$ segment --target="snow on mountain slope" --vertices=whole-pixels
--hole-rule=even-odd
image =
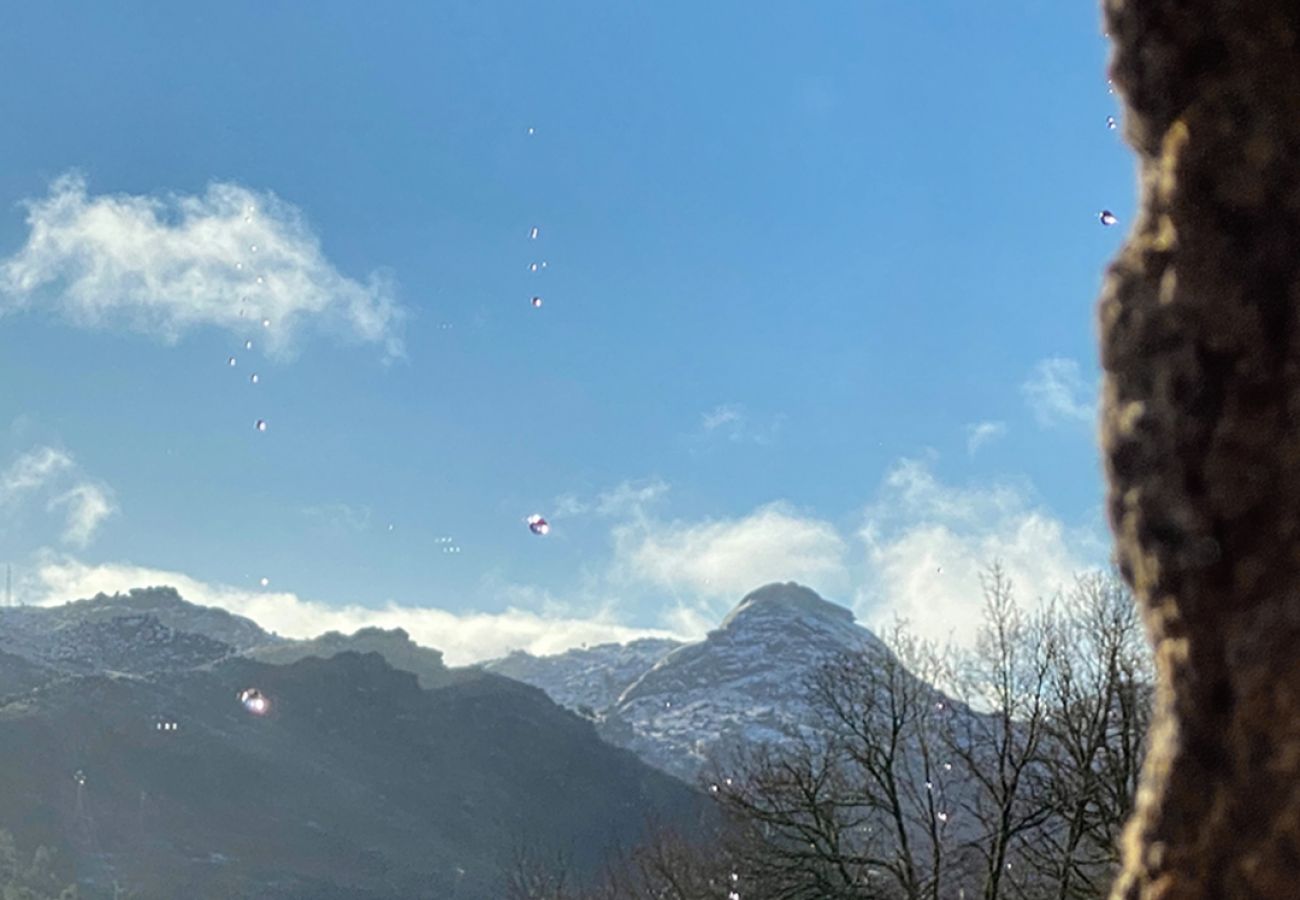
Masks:
[[[809,677],[822,665],[838,656],[880,644],[877,638],[855,622],[851,611],[828,602],[809,589],[793,583],[767,585],[750,593],[703,641],[677,648],[626,689],[599,727],[604,738],[632,750],[653,765],[687,780],[695,780],[709,758],[741,742],[748,744],[777,741],[811,723],[805,700]]]
[[[596,714],[598,730],[607,741],[629,749],[662,770],[694,782],[710,757],[737,743],[778,740],[798,730],[809,718],[805,700],[808,678],[822,665],[838,655],[881,646],[877,638],[855,622],[850,610],[827,601],[808,588],[792,583],[766,585],[748,594],[703,641],[682,645],[669,641],[639,641],[625,646],[608,645],[541,658],[518,654],[487,664],[488,669],[540,687],[561,705],[589,707]]]
[[[482,664],[485,670],[539,687],[558,704],[589,714],[601,711],[613,705],[621,694],[656,663],[683,644],[670,639],[645,638],[625,644],[612,643],[574,649],[552,656],[537,657],[523,651],[517,651],[505,657]]]
[[[249,620],[219,609],[188,604],[172,588],[147,588],[111,596],[103,595],[54,607],[0,608],[0,650],[61,672],[82,673],[114,671],[140,674],[148,672],[181,671],[210,663],[248,648],[280,641]]]

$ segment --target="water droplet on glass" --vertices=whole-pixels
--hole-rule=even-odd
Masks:
[[[543,304],[543,300],[539,296],[535,296],[531,298],[531,304],[533,308],[540,308]]]
[[[945,823],[948,821],[948,814],[944,812],[940,812],[936,815],[939,821]]]
[[[249,713],[260,716],[265,714],[269,711],[270,705],[269,701],[264,694],[254,687],[241,691],[238,695],[239,701]]]
[[[264,280],[263,276],[258,275],[256,279],[256,283],[259,284],[263,284]]]
[[[529,265],[529,271],[534,272],[538,271],[540,265],[536,262],[534,262]]]
[[[538,238],[539,233],[539,229],[537,226],[533,226],[530,231],[529,238],[534,240]]]
[[[251,350],[253,346],[253,343],[251,339],[249,339],[244,342],[244,348],[247,350]]]
[[[255,426],[256,430],[260,432],[265,432],[267,429],[267,424],[265,420],[257,419]]]
[[[74,772],[73,777],[74,781],[80,786],[83,786],[86,782],[86,777],[83,771],[79,769]]]
[[[261,323],[263,328],[269,328],[271,324],[271,320],[264,318]]]
[[[250,252],[254,252],[255,254],[258,250],[258,246],[256,244],[252,244],[251,246],[250,244]]]
[[[236,366],[237,362],[236,357],[230,356],[228,359],[228,366],[232,367]]]
[[[1117,217],[1110,210],[1103,210],[1099,215],[1099,221],[1105,226],[1114,226],[1118,221]]]
[[[238,270],[242,270],[243,266],[242,267],[242,262],[236,262],[235,267]]]
[[[533,135],[535,134],[535,130],[532,126],[527,129],[527,134],[529,135]]]
[[[1108,129],[1113,130],[1117,128],[1117,124],[1116,119],[1112,116],[1107,116],[1106,120],[1106,124]]]
[[[258,384],[260,380],[259,374],[255,373],[250,374],[250,382],[253,384]]]
[[[549,524],[541,515],[533,514],[528,517],[526,521],[531,532],[536,535],[543,536],[548,535],[550,528]]]
[[[548,268],[548,264],[549,265],[547,261],[542,261],[541,264],[541,268],[544,269]]]
[[[394,525],[391,523],[387,525],[387,530],[391,533],[394,529]]]
[[[269,577],[263,577],[259,579],[259,584],[263,587],[269,586]]]

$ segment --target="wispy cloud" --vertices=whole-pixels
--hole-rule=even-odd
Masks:
[[[368,506],[355,506],[342,502],[315,505],[302,508],[302,512],[307,518],[336,531],[361,532],[368,530],[370,526],[372,513]]]
[[[25,495],[42,487],[57,475],[74,467],[74,461],[69,453],[47,446],[35,448],[19,456],[0,476],[0,505],[15,503]]]
[[[1022,386],[1022,392],[1039,423],[1046,427],[1062,424],[1095,422],[1097,387],[1084,379],[1078,362],[1072,359],[1056,357],[1039,360],[1031,376]]]
[[[84,475],[71,454],[63,450],[47,446],[38,446],[19,456],[0,474],[0,508],[12,521],[31,499],[57,491],[46,503],[47,511],[53,512],[64,509],[66,518],[62,535],[63,542],[83,547],[90,542],[102,522],[118,511],[111,489],[106,485]]]
[[[614,487],[588,498],[567,494],[557,498],[553,507],[554,515],[558,518],[590,515],[606,518],[622,519],[629,518],[644,518],[649,508],[666,496],[670,489],[669,483],[656,479],[623,481]]]
[[[981,421],[981,422],[966,425],[968,454],[973,455],[982,447],[1003,436],[1007,432],[1005,423],[998,421]]]
[[[538,655],[555,653],[584,644],[624,642],[647,636],[679,636],[670,630],[628,627],[606,619],[553,616],[511,607],[501,612],[454,613],[443,609],[392,604],[377,608],[349,605],[337,606],[303,598],[292,592],[245,589],[229,585],[207,583],[181,573],[122,563],[91,565],[68,558],[51,557],[40,566],[35,583],[26,587],[30,601],[48,606],[103,593],[123,592],[135,587],[168,585],[176,588],[185,599],[202,605],[219,607],[250,618],[266,628],[288,637],[309,638],[329,630],[350,633],[362,627],[404,628],[418,643],[442,650],[449,665],[462,665],[503,655],[518,648]]]
[[[24,247],[0,265],[0,312],[27,307],[49,309],[84,327],[123,327],[171,341],[201,326],[217,326],[244,338],[251,323],[266,318],[272,327],[260,331],[270,351],[286,351],[302,327],[310,323],[358,340],[382,344],[389,356],[400,355],[402,312],[386,279],[373,274],[365,284],[342,275],[323,254],[318,240],[298,209],[272,195],[231,183],[212,183],[203,195],[89,195],[84,178],[71,173],[55,180],[47,196],[26,202],[29,233]]]
[[[724,403],[716,406],[702,414],[696,436],[697,440],[723,440],[733,443],[747,443],[765,445],[773,443],[778,435],[784,417],[778,415],[762,419],[756,418],[742,404]]]
[[[1029,608],[1071,583],[1074,575],[1105,564],[1107,546],[1102,536],[1088,527],[1070,527],[1034,501],[1028,486],[998,483],[964,487],[942,484],[924,462],[904,459],[888,473],[877,500],[868,510],[861,534],[867,553],[867,579],[860,589],[858,606],[868,623],[879,626],[899,615],[909,620],[918,633],[937,639],[969,640],[980,620],[982,609],[979,575],[991,562],[1000,561],[1011,576],[1021,602]]]
[[[739,599],[741,595],[770,581],[796,580],[833,595],[848,588],[844,542],[831,524],[799,513],[786,503],[771,503],[741,518],[696,521],[642,521],[615,527],[616,572],[623,577],[706,598]]]
[[[117,511],[110,492],[106,486],[91,482],[83,482],[50,501],[49,508],[53,510],[62,507],[67,507],[67,520],[63,535],[63,541],[84,548],[90,541],[102,522]]]

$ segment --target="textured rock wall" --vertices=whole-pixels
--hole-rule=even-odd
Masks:
[[[1139,598],[1156,653],[1162,683],[1152,744],[1114,898],[1300,898],[1300,315],[1300,0],[1105,0],[1107,28],[1114,43],[1112,78],[1127,106],[1123,126],[1140,162],[1141,213],[1106,279],[1100,309],[1104,382],[1103,443],[1109,480],[1109,511],[1122,570]]]

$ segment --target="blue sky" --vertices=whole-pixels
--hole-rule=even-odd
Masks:
[[[1106,47],[1092,6],[1039,2],[823,3],[779,9],[729,2],[527,4],[477,1],[435,4],[228,4],[199,13],[175,4],[36,4],[0,11],[0,123],[0,498],[0,558],[13,561],[25,598],[48,601],[165,576],[291,632],[350,625],[376,610],[467,659],[514,644],[540,649],[623,634],[616,625],[694,633],[764,578],[803,579],[868,618],[888,611],[960,625],[976,606],[975,559],[1007,557],[1027,595],[1105,558],[1101,476],[1092,423],[1097,374],[1093,309],[1103,267],[1121,239],[1134,194],[1132,160],[1105,118],[1119,111],[1105,84]],[[552,517],[554,531],[536,539],[521,521],[532,511]],[[1099,209],[1114,209],[1122,225],[1102,228]]]

